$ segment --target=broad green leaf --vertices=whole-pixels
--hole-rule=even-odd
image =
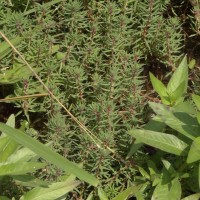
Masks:
[[[168,199],[169,189],[169,185],[168,183],[164,184],[159,183],[156,187],[153,193],[151,200],[170,200]]]
[[[47,146],[46,146],[38,141],[25,134],[21,131],[10,127],[2,123],[0,123],[0,130],[7,134],[9,136],[14,140],[20,144],[28,148],[44,159],[62,169],[68,173],[71,173],[75,175],[82,180],[83,180],[92,185],[97,186],[98,184],[98,180],[92,175],[80,168],[75,163],[71,162],[62,156],[52,150]]]
[[[80,183],[81,182],[76,181],[72,181],[72,182],[67,181],[65,182],[61,182],[53,183],[46,188],[38,187],[37,187],[26,193],[19,199],[22,200],[52,200],[57,199],[62,197],[63,199],[67,194],[67,193],[71,191],[77,187]]]
[[[180,84],[173,92],[169,93],[171,105],[172,105],[176,102],[177,102],[183,97],[185,88],[185,81],[182,81]]]
[[[134,195],[135,197],[136,195],[139,191],[139,186],[132,186],[130,187],[125,190],[121,192],[114,198],[111,200],[125,200]]]
[[[181,199],[181,195],[182,193],[180,181],[179,182],[178,178],[174,178],[176,179],[173,179],[170,185],[171,185],[170,190],[168,195],[168,199],[179,200]]]
[[[195,193],[197,194],[193,194],[186,197],[180,200],[199,200],[200,198],[200,193]]]
[[[176,70],[173,74],[167,86],[167,90],[169,94],[170,94],[177,90],[178,86],[179,87],[182,82],[185,82],[185,84],[183,92],[185,93],[187,91],[188,75],[188,69],[187,58],[185,55],[184,57],[180,64]]]
[[[156,116],[145,125],[144,129],[149,130],[160,132],[162,132],[166,125],[165,126],[165,122],[164,124],[161,119],[158,119],[160,118]],[[126,158],[130,158],[134,153],[136,153],[137,150],[143,146],[143,143],[137,139],[136,139],[134,143],[132,144],[130,149]]]
[[[1,43],[0,44],[0,58],[1,60],[12,51],[12,49],[9,44],[5,41]],[[15,46],[19,45],[21,42],[23,38],[21,37],[17,37],[15,38],[10,40],[11,43]]]
[[[169,200],[168,197],[170,189],[171,182],[171,178],[169,173],[168,172],[164,167],[161,174],[161,177],[160,182],[159,182],[154,190],[151,200]]]
[[[18,175],[25,174],[27,173],[37,171],[35,170],[40,169],[44,167],[45,165],[44,163],[28,162],[20,162],[18,163],[0,164],[0,176],[11,175]]]
[[[135,138],[140,140],[141,141],[146,144],[162,150],[166,152],[171,153],[177,155],[183,155],[187,153],[185,151],[188,146],[188,145],[181,140],[176,137],[176,136],[154,131],[133,129],[134,130],[129,131],[129,134]]]
[[[108,198],[103,189],[102,188],[98,188],[98,196],[100,200],[108,200]]]
[[[163,83],[159,80],[150,72],[150,79],[154,89],[159,95],[161,99],[163,104],[169,105],[171,103],[167,100],[169,100],[168,93],[167,94],[167,89]]]
[[[11,177],[14,179],[16,184],[20,184],[21,186],[32,187],[47,187],[49,183],[48,183],[44,181],[34,177],[30,175],[12,175]]]
[[[192,98],[195,103],[195,104],[200,112],[200,96],[198,95],[192,94]]]
[[[158,116],[160,118],[161,118],[164,123],[173,129],[177,131],[187,137],[194,141],[195,137],[198,137],[200,131],[200,127],[198,123],[196,118],[193,117],[186,113],[182,112],[173,113],[173,108],[157,103],[151,102],[149,102],[150,107],[151,107]]]
[[[190,148],[187,159],[187,163],[192,163],[197,161],[200,160],[200,137],[197,137],[193,142]]]

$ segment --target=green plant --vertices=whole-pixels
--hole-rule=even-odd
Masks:
[[[125,133],[134,127],[139,127],[144,124],[146,117],[144,113],[146,106],[146,98],[151,91],[144,91],[143,83],[147,82],[143,76],[151,67],[155,71],[161,71],[161,75],[165,75],[165,69],[170,70],[181,56],[183,48],[183,30],[180,18],[175,13],[171,1],[149,0],[140,1],[136,0],[101,0],[97,1],[87,0],[67,0],[37,1],[32,0],[10,1],[0,0],[0,29],[9,38],[19,38],[15,45],[29,64],[39,75],[44,85],[34,77],[16,51],[12,49],[1,39],[2,43],[0,47],[6,45],[6,54],[0,53],[0,61],[2,98],[9,103],[13,99],[16,107],[20,108],[20,112],[17,113],[20,120],[26,118],[33,127],[39,132],[38,139],[44,143],[51,142],[53,151],[57,152],[72,161],[83,164],[83,168],[95,175],[100,181],[100,190],[87,184],[81,184],[77,190],[73,191],[73,197],[77,199],[95,198],[102,196],[109,199],[116,198],[121,195],[128,197],[131,190],[135,191],[139,188],[134,194],[140,197],[147,185],[134,187],[134,180],[138,173],[135,163],[142,166],[144,161],[149,156],[142,152],[129,156],[141,146],[141,141],[136,140],[137,145],[133,145],[128,158],[124,159],[132,142],[132,137]],[[185,89],[184,83],[174,90],[168,89],[167,94],[162,97],[168,105],[175,105],[183,100],[177,98]],[[53,165],[49,165],[37,176],[50,180],[56,180],[56,174],[61,174],[62,170],[58,169]],[[83,125],[81,130],[74,120],[54,100],[53,94]],[[163,123],[157,121],[150,123],[145,128],[153,127],[157,123],[157,128],[162,129]],[[83,127],[87,128],[93,136],[86,135]],[[14,131],[2,125],[9,133]],[[45,87],[52,93],[46,94]]]
[[[62,182],[52,183],[41,181],[32,176],[27,174],[28,173],[33,172],[44,167],[46,164],[37,161],[39,157],[42,157],[51,163],[56,165],[69,173],[73,172],[87,181],[87,180],[92,184],[97,185],[96,179],[81,169],[76,166],[75,164],[71,163],[61,156],[52,151],[49,147],[39,143],[34,139],[27,135],[26,135],[21,131],[14,129],[15,124],[15,120],[14,115],[11,115],[7,122],[7,125],[0,123],[0,129],[3,133],[1,134],[0,141],[0,182],[5,192],[1,191],[1,195],[5,195],[9,190],[11,188],[4,188],[9,186],[9,182],[14,180],[14,181],[22,184],[25,186],[36,187],[23,195],[20,199],[35,199],[39,198],[46,199],[53,199],[66,196],[66,193],[70,191],[80,184],[78,181],[74,181],[75,176],[65,178]],[[26,146],[22,148],[19,144]]]
[[[151,82],[155,90],[160,96],[163,104],[152,102],[148,103],[156,114],[155,118],[149,123],[159,124],[158,126],[154,126],[153,130],[148,128],[142,129],[132,129],[129,133],[139,142],[153,147],[158,149],[155,155],[147,163],[148,172],[140,166],[138,166],[140,172],[151,187],[151,191],[155,187],[152,195],[152,199],[180,199],[190,194],[194,194],[189,198],[199,199],[200,186],[199,179],[199,166],[200,156],[199,151],[200,147],[199,138],[200,127],[199,120],[199,112],[200,96],[196,95],[192,95],[192,98],[197,108],[196,110],[192,101],[184,99],[186,93],[188,77],[188,71],[187,58],[185,56],[179,66],[174,73],[169,81],[169,82],[166,88],[154,75],[150,73]]]

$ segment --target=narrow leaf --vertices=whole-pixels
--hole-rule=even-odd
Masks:
[[[98,188],[98,196],[100,200],[108,200],[108,198],[103,189],[102,188]]]
[[[167,91],[170,93],[172,93],[177,90],[177,89],[183,81],[185,82],[184,91],[185,92],[187,91],[188,75],[188,70],[187,57],[185,56],[176,70],[173,74],[167,86]]]
[[[167,100],[168,96],[167,89],[163,83],[159,80],[150,72],[150,79],[154,89],[159,95],[161,98],[163,104],[169,105],[171,103]]]
[[[188,65],[190,69],[193,69],[194,68],[196,64],[196,60],[194,59],[192,59],[189,63]]]
[[[192,98],[195,103],[195,104],[200,112],[200,96],[198,95],[192,94]]]

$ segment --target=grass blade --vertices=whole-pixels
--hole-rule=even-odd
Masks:
[[[62,169],[68,173],[71,173],[75,175],[80,179],[94,186],[98,186],[98,181],[95,177],[84,170],[78,167],[75,163],[71,162],[59,154],[55,152],[48,147],[36,140],[27,135],[21,131],[10,127],[2,123],[0,123],[0,130],[9,136],[14,140],[20,144],[28,148],[44,159]]]

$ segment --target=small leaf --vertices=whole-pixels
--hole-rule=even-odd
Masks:
[[[53,54],[57,52],[59,50],[60,46],[58,45],[53,45],[51,49],[50,48],[50,53]]]
[[[145,125],[144,129],[149,130],[160,132],[163,131],[163,130],[165,127],[166,126],[159,117],[156,116]],[[126,158],[130,158],[134,153],[136,153],[137,150],[143,146],[143,143],[137,139],[136,139],[134,143],[132,144],[130,149],[128,153]]]
[[[195,104],[200,112],[200,96],[198,95],[192,94],[192,98],[195,103]]]
[[[99,188],[98,189],[98,196],[100,200],[108,200],[108,198],[105,193],[103,189]]]
[[[188,65],[190,69],[193,69],[194,68],[196,64],[196,60],[194,59],[192,59],[189,63]]]
[[[170,95],[171,93],[175,92],[182,82],[185,82],[184,89],[184,94],[187,90],[188,76],[188,70],[187,57],[185,56],[176,70],[173,74],[167,86],[167,90]]]
[[[19,199],[22,200],[51,200],[61,198],[61,197],[64,198],[68,192],[72,191],[75,188],[81,183],[77,181],[70,182],[68,181],[65,182],[61,182],[53,183],[46,188],[38,187],[37,187],[26,193]]]
[[[162,150],[166,152],[171,153],[177,155],[183,155],[187,153],[185,151],[188,146],[188,145],[181,140],[176,137],[176,136],[154,131],[133,129],[134,130],[129,131],[129,134],[146,144]]]
[[[150,180],[150,176],[143,168],[138,166],[138,169],[142,176],[149,180]]]
[[[59,61],[60,60],[64,59],[66,55],[65,54],[65,53],[58,52],[56,55],[56,57]]]
[[[170,103],[171,102],[167,101],[168,96],[167,89],[163,83],[159,80],[150,72],[150,79],[154,89],[159,95],[161,99],[163,104],[169,105]]]
[[[192,163],[197,161],[200,160],[200,137],[197,137],[193,142],[190,148],[187,159],[187,163]]]
[[[148,160],[147,163],[149,171],[151,176],[157,174],[159,174],[159,170],[157,169],[156,165],[152,160]]]
[[[175,103],[173,102],[177,102],[183,97],[185,90],[185,81],[181,82],[180,84],[173,92],[169,93],[170,99],[172,105]]]

